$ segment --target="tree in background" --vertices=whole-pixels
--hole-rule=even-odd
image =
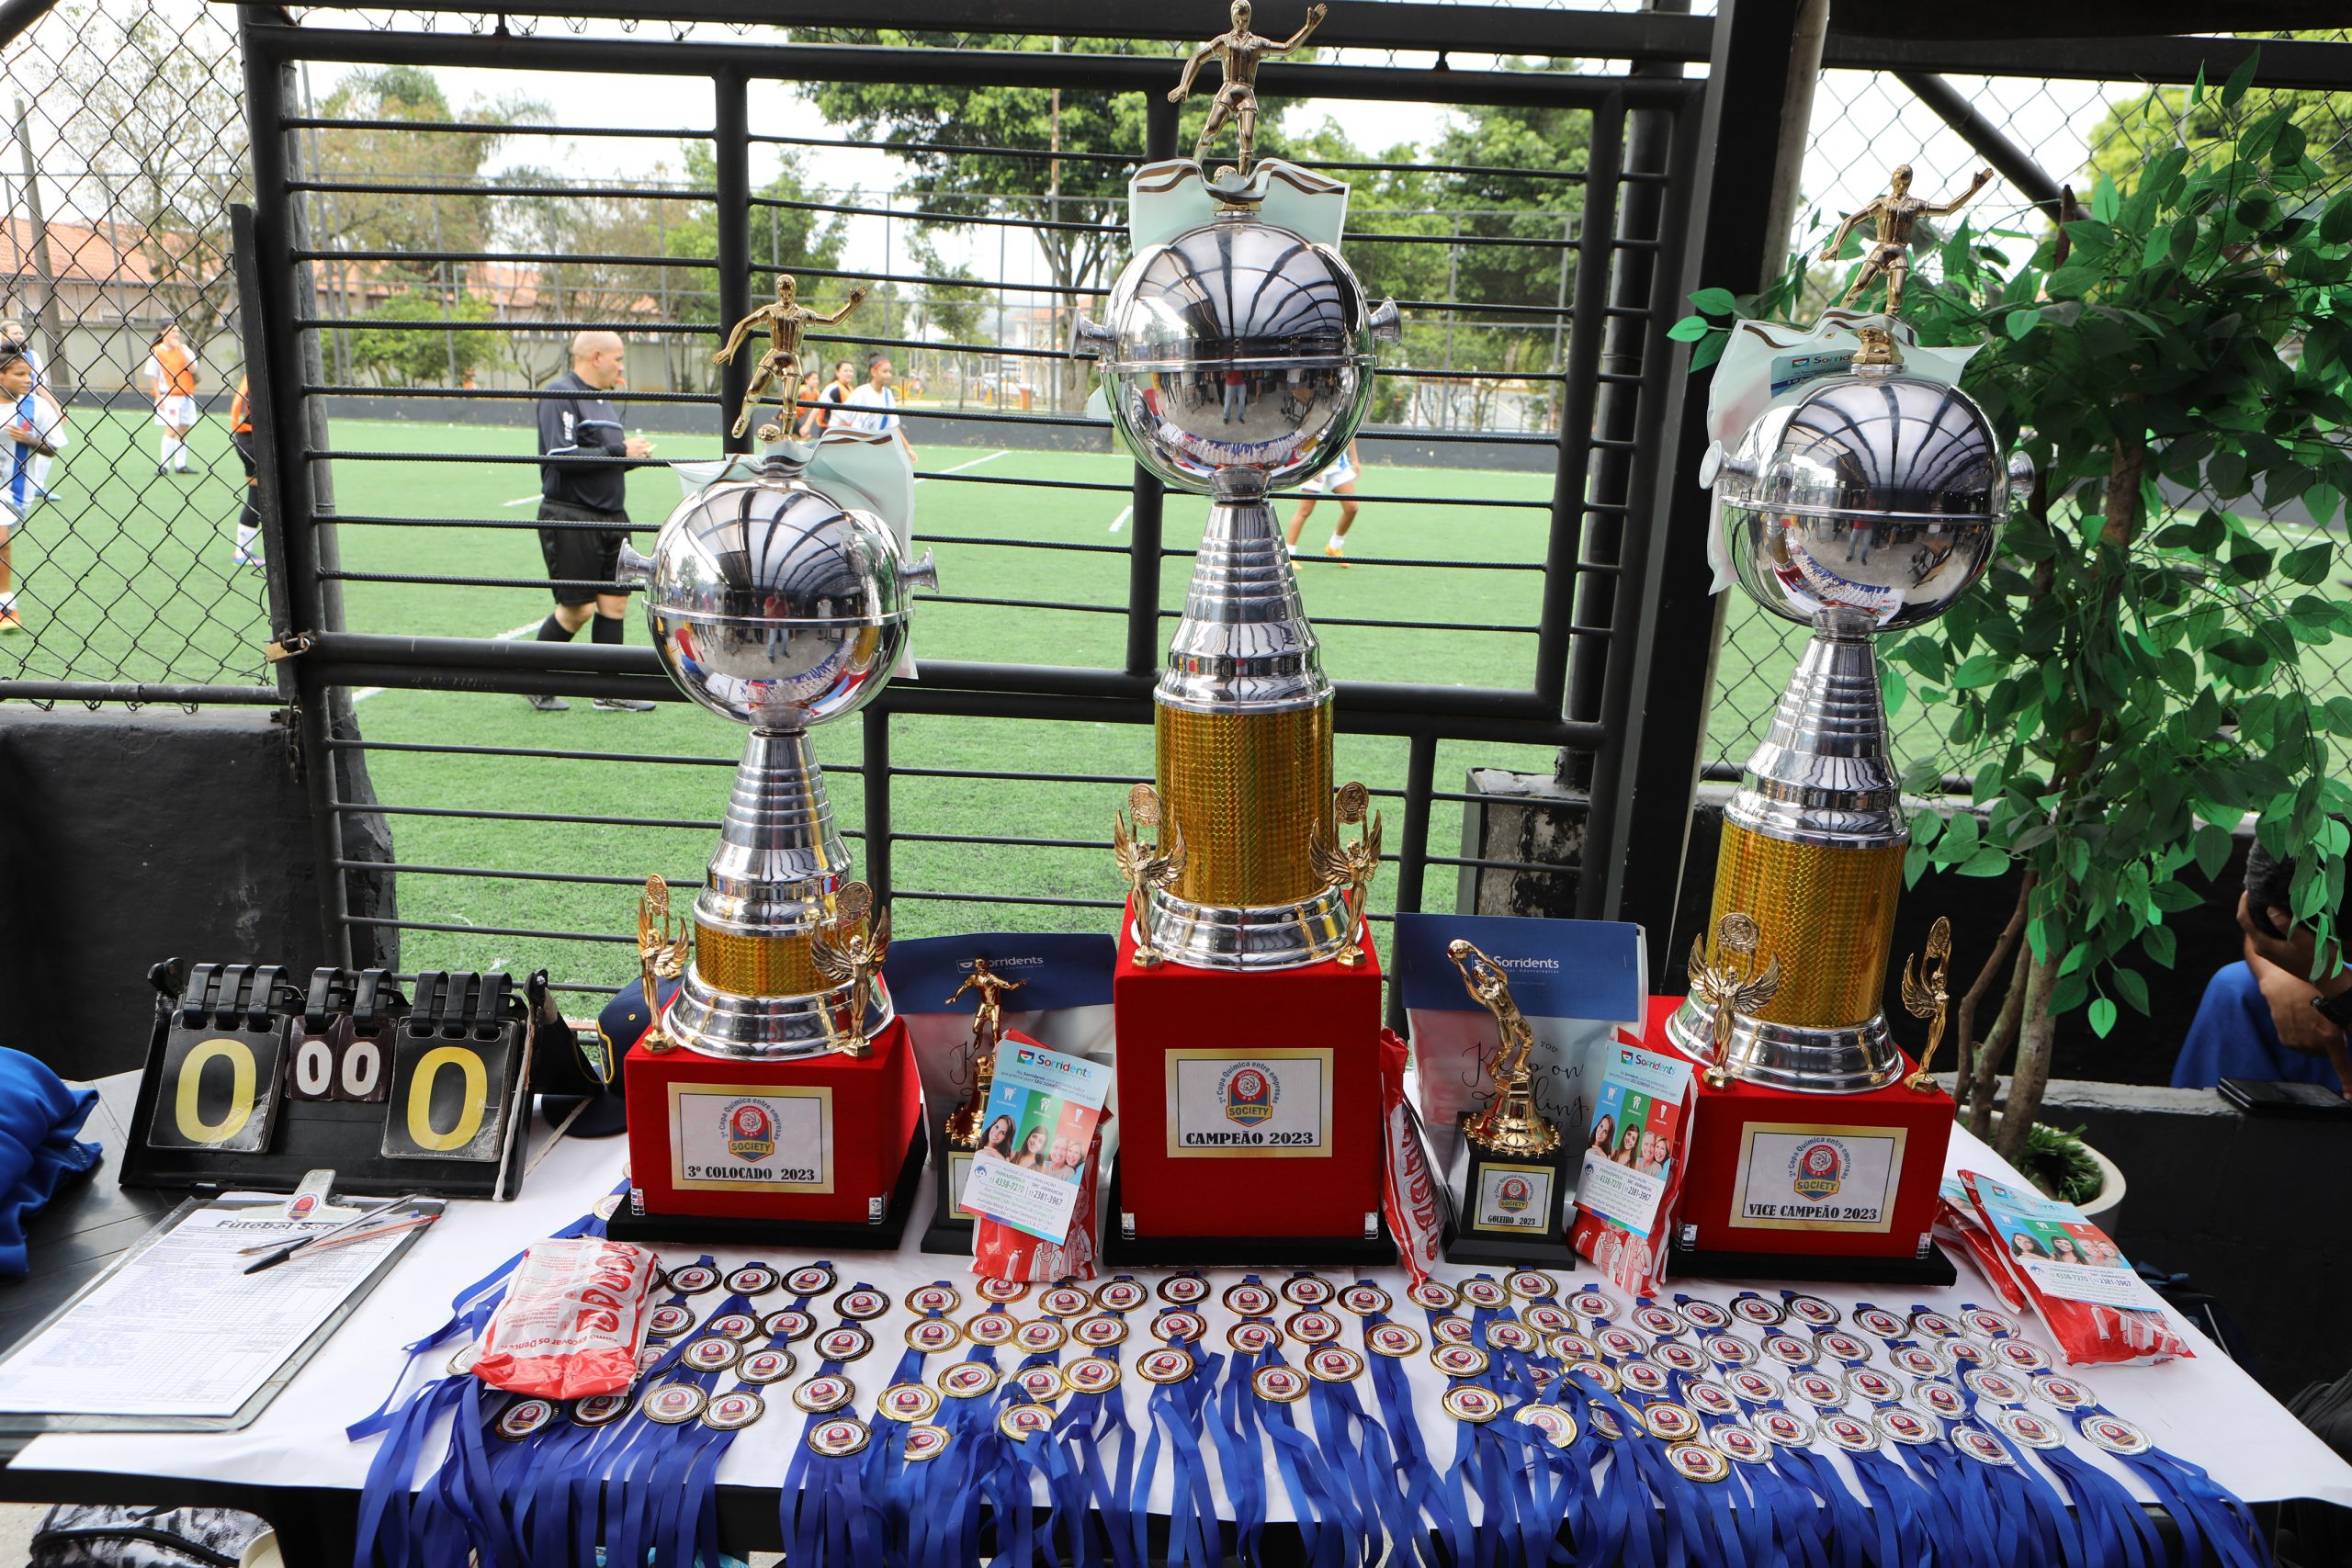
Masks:
[[[149,268],[151,302],[143,311],[126,301],[126,314],[174,318],[200,355],[223,330],[236,296],[228,266],[230,203],[246,198],[249,159],[239,95],[240,69],[232,36],[225,28],[198,24],[175,29],[151,13],[120,16],[95,5],[75,5],[62,12],[79,44],[61,60],[56,86],[29,107],[38,134],[42,122],[79,157],[83,173],[63,175],[71,209],[103,219],[119,246],[136,253]],[[126,380],[144,360],[147,344],[131,333],[121,343]]]
[[[354,366],[381,385],[463,385],[499,352],[500,333],[447,330],[441,324],[449,321],[486,321],[493,318],[496,310],[488,300],[470,294],[448,299],[436,286],[413,285],[368,311],[364,319],[380,322],[415,322],[416,326],[375,330],[354,334]]]

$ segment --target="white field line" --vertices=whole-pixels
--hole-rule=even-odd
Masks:
[[[1123,509],[1109,525],[1108,532],[1114,534],[1119,532],[1132,515],[1133,508],[1131,504]]]
[[[943,471],[938,475],[917,478],[912,483],[919,485],[929,478],[941,477],[967,469],[1006,455],[1007,450],[996,450]]]

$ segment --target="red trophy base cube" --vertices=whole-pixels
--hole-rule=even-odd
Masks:
[[[640,1043],[629,1052],[625,1073],[632,1185],[630,1210],[615,1219],[614,1235],[676,1240],[755,1239],[768,1246],[800,1235],[810,1242],[865,1247],[893,1246],[921,1175],[920,1087],[906,1024],[894,1018],[862,1058],[833,1052],[776,1061],[723,1059],[684,1049],[651,1055]],[[741,1234],[728,1231],[728,1222],[749,1223]]]
[[[1131,920],[1124,925],[1114,986],[1120,1142],[1107,1254],[1115,1261],[1248,1261],[1273,1242],[1296,1262],[1309,1259],[1296,1249],[1320,1243],[1393,1258],[1382,1231],[1381,973],[1373,951],[1352,968],[1332,962],[1268,974],[1209,970],[1169,963],[1145,969],[1135,966]]]
[[[1845,1094],[1800,1092],[1735,1080],[1718,1090],[1701,1078],[1685,1152],[1686,1173],[1677,1213],[1670,1223],[1668,1271],[1679,1276],[1754,1277],[1900,1283],[1950,1283],[1955,1271],[1930,1240],[1955,1105],[1942,1089],[1913,1090],[1898,1081],[1874,1091]],[[1644,1047],[1679,1055],[1663,1025],[1683,998],[1653,998]]]

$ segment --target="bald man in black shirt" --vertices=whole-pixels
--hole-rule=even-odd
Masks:
[[[537,408],[537,428],[543,479],[538,521],[575,525],[538,530],[556,607],[538,630],[537,640],[569,641],[593,618],[595,643],[621,644],[628,596],[591,586],[615,582],[620,547],[627,538],[626,471],[629,460],[647,459],[652,448],[643,438],[627,436],[605,394],[624,379],[626,349],[621,337],[610,332],[584,331],[571,344],[571,367],[545,385]],[[605,711],[650,711],[652,704],[601,697],[592,705]],[[530,696],[532,707],[558,712],[570,706],[560,696]],[[577,526],[598,523],[616,524],[612,529]]]

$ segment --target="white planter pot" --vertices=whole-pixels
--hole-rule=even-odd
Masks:
[[[2085,1144],[2085,1149],[2096,1162],[2103,1178],[2101,1190],[2096,1198],[2080,1206],[2086,1219],[2113,1238],[2120,1228],[2121,1207],[2126,1190],[2126,1181],[2123,1172],[2098,1149]]]

